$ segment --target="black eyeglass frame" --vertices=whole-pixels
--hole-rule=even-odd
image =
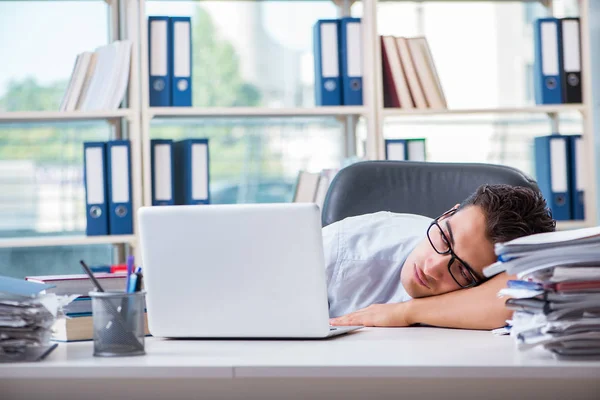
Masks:
[[[451,216],[456,213],[457,209],[452,209],[447,211],[433,220],[427,230],[427,237],[434,251],[441,255],[451,255],[448,265],[448,271],[456,283],[462,288],[469,288],[477,286],[482,282],[470,266],[454,253],[450,244],[450,241],[439,224],[439,220]],[[458,281],[452,273],[451,266],[455,259],[461,262],[472,277],[472,283],[465,286]],[[434,224],[438,228],[445,241],[448,245],[448,251],[440,252],[435,246],[430,236],[430,231]]]

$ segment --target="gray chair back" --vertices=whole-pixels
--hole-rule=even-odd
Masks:
[[[528,187],[540,191],[535,181],[517,169],[500,165],[472,163],[450,163],[395,161],[366,161],[353,164],[339,171],[331,183],[324,202],[321,225],[325,226],[348,217],[381,211],[418,214],[434,218],[464,200],[482,184],[504,184]]]

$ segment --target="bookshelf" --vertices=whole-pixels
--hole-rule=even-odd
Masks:
[[[378,22],[378,5],[389,0],[362,0],[363,42],[363,106],[270,108],[258,107],[150,107],[148,81],[148,33],[146,3],[151,0],[110,0],[110,40],[128,39],[133,41],[129,86],[125,105],[123,109],[91,112],[0,112],[0,124],[95,120],[106,120],[112,124],[114,138],[127,138],[131,141],[132,171],[132,185],[134,209],[151,204],[150,143],[150,126],[153,119],[253,118],[334,117],[344,122],[346,155],[355,155],[357,146],[356,123],[359,118],[363,120],[366,133],[364,140],[365,158],[375,160],[384,158],[384,139],[383,126],[387,119],[418,118],[426,119],[435,116],[458,116],[526,114],[546,114],[553,125],[557,125],[559,114],[576,112],[581,114],[586,153],[585,162],[589,167],[586,188],[586,221],[559,222],[559,229],[572,229],[597,224],[597,180],[593,114],[592,83],[587,75],[584,80],[584,104],[485,108],[475,108],[432,110],[408,110],[384,108]],[[139,256],[137,247],[137,222],[134,215],[134,234],[125,236],[87,237],[58,236],[34,238],[0,239],[0,248],[101,244],[127,245],[130,252]],[[582,59],[584,71],[592,71],[589,14],[592,0],[579,0],[582,38]],[[539,3],[545,6],[550,15],[553,11],[552,0],[462,0],[463,3],[491,2],[504,3]],[[351,0],[332,0],[338,8],[338,16],[350,15]],[[396,2],[423,3],[419,0],[397,0]],[[445,0],[428,0],[433,3],[441,3]]]

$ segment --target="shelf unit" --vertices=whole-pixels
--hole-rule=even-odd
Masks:
[[[383,125],[386,119],[401,118],[429,118],[435,116],[452,116],[528,114],[547,114],[552,124],[558,124],[558,114],[578,111],[583,117],[586,165],[597,166],[595,157],[592,90],[589,77],[584,77],[584,104],[437,110],[407,110],[383,108],[383,96],[381,64],[381,51],[377,24],[378,4],[387,0],[362,0],[363,46],[363,106],[318,107],[300,108],[226,107],[205,108],[193,107],[172,107],[158,108],[149,106],[148,73],[148,50],[146,0],[107,0],[110,12],[110,40],[126,38],[133,41],[130,77],[127,99],[127,108],[118,110],[85,112],[0,112],[0,124],[61,122],[89,120],[106,120],[114,126],[114,137],[126,137],[131,141],[132,157],[132,185],[134,209],[151,204],[150,181],[150,124],[152,119],[203,118],[255,118],[334,117],[344,121],[347,154],[352,155],[356,153],[356,138],[354,126],[359,117],[364,120],[367,134],[365,146],[367,159],[384,159]],[[126,245],[139,258],[137,224],[134,212],[134,234],[125,236],[87,237],[69,237],[63,236],[11,239],[0,239],[0,247],[23,247],[104,244]],[[586,220],[559,222],[559,229],[570,229],[597,224],[596,194],[596,167],[591,167],[586,188]],[[589,16],[588,12],[592,0],[579,0],[581,13],[583,71],[592,71]],[[553,13],[552,0],[467,0],[474,3],[483,1],[502,3],[538,2],[547,7],[549,15]],[[350,8],[354,0],[331,0],[337,5],[339,17],[350,15]],[[399,2],[426,2],[419,0],[395,0]],[[442,2],[446,0],[426,0],[430,2]]]

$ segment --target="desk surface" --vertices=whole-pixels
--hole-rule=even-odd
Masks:
[[[297,377],[319,377],[342,378],[352,377],[411,378],[575,378],[586,379],[600,378],[600,361],[569,361],[557,360],[549,353],[539,349],[524,352],[517,350],[512,338],[505,336],[495,336],[487,331],[475,331],[414,327],[410,328],[367,328],[339,337],[323,340],[172,340],[146,338],[146,356],[120,358],[92,357],[92,342],[62,343],[45,360],[36,363],[0,364],[0,378],[131,378],[176,377],[180,378]]]

